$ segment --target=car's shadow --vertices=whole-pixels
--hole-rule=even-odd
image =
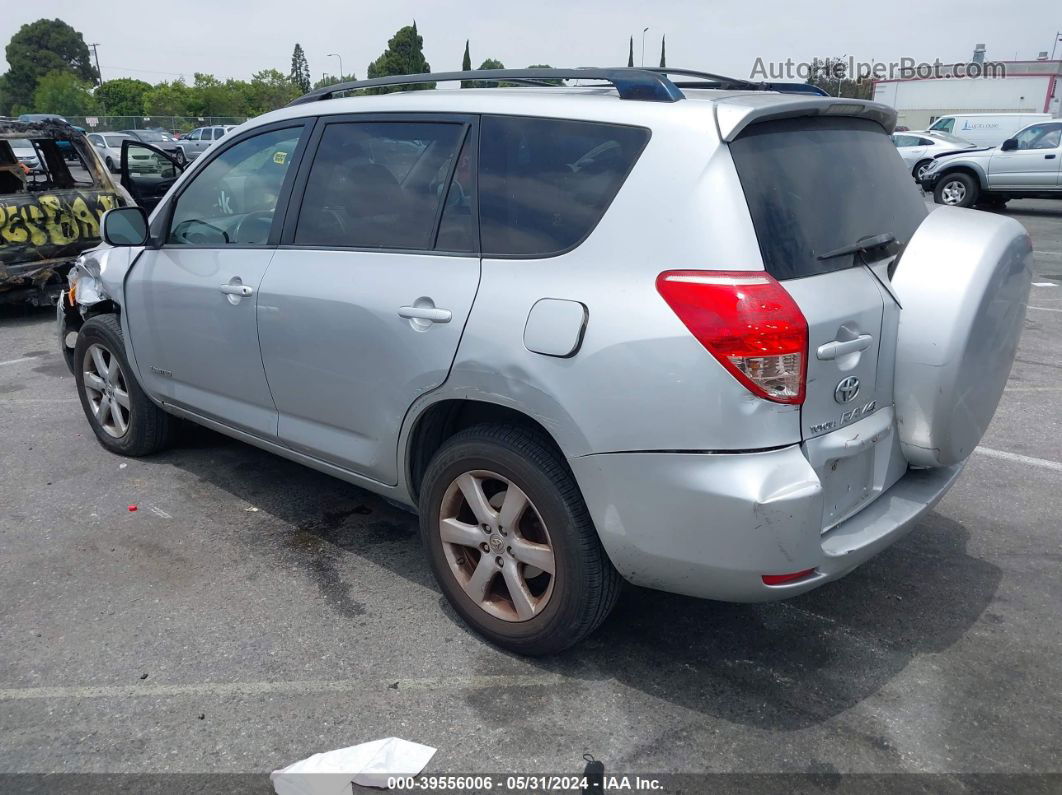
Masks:
[[[591,638],[560,656],[529,661],[536,667],[586,683],[610,679],[688,709],[756,727],[791,730],[817,724],[848,709],[880,690],[919,653],[941,652],[959,640],[990,605],[1002,577],[999,568],[967,554],[968,532],[962,525],[932,512],[914,533],[844,579],[787,602],[753,605],[710,602],[634,588],[627,589],[610,619]],[[149,460],[179,468],[249,503],[267,516],[254,524],[251,543],[258,554],[278,555],[316,582],[329,606],[354,621],[362,612],[358,583],[345,578],[344,555],[354,555],[387,568],[406,579],[439,592],[422,556],[415,517],[356,487],[196,427],[185,432],[178,448]],[[485,718],[503,724],[513,716],[500,701],[473,692],[467,697]],[[499,652],[485,644],[470,673],[497,673]],[[440,613],[458,624],[459,620],[440,595]]]

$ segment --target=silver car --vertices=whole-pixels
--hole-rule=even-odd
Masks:
[[[122,142],[126,140],[138,140],[127,134],[107,132],[108,133],[90,133],[87,137],[111,173],[120,173]]]
[[[194,160],[216,141],[224,137],[235,126],[231,125],[216,125],[197,128],[180,138],[179,142],[188,160]]]
[[[975,148],[974,144],[949,134],[931,131],[893,133],[892,139],[903,161],[908,167],[916,181],[921,181],[926,170],[936,156],[941,154]]]
[[[613,607],[622,581],[699,597],[746,602],[788,598],[840,578],[911,531],[956,480],[996,409],[1014,357],[1031,280],[1031,244],[1014,219],[947,207],[930,214],[889,139],[896,112],[876,103],[760,90],[741,81],[672,82],[662,71],[529,69],[390,77],[321,89],[228,135],[176,180],[148,221],[140,207],[112,210],[103,221],[107,246],[84,256],[71,280],[74,303],[60,302],[59,329],[89,425],[103,446],[121,455],[148,455],[172,443],[177,418],[191,420],[416,509],[428,562],[453,609],[486,638],[522,654],[555,653],[592,633]],[[337,91],[413,82],[483,79],[602,79],[607,85],[421,91],[335,98]]]
[[[1020,130],[998,147],[983,147],[937,156],[925,170],[920,181],[923,188],[933,194],[937,203],[959,207],[1003,208],[1010,199],[1025,198],[1062,199],[1062,120],[1032,124]]]

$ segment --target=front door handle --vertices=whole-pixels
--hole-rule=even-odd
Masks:
[[[1056,154],[1047,154],[1046,156],[1045,154],[1045,159],[1054,159],[1056,156]]]
[[[452,318],[452,313],[450,310],[429,306],[401,306],[398,311],[399,316],[406,319],[421,320],[437,323],[449,323]]]
[[[229,283],[220,285],[219,288],[220,292],[229,295],[244,297],[248,297],[252,295],[254,290],[251,286],[240,284]]]
[[[872,340],[872,336],[868,334],[862,334],[854,339],[845,341],[836,340],[823,344],[818,348],[816,353],[819,360],[833,360],[848,354],[862,351],[870,347]]]

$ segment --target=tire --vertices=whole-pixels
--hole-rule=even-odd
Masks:
[[[112,160],[110,157],[107,157],[105,163],[107,168],[110,173],[117,173]]]
[[[463,430],[446,441],[429,463],[420,488],[420,529],[430,566],[447,600],[469,626],[497,645],[526,656],[555,654],[581,641],[602,623],[615,605],[622,581],[606,555],[574,479],[564,460],[538,432],[516,426],[480,425]],[[526,496],[528,504],[508,528],[496,520],[504,518],[513,485],[517,497]],[[475,493],[489,501],[476,517],[465,494],[470,479]],[[444,513],[463,541],[459,544],[444,540],[442,520]],[[486,572],[485,598],[473,598],[476,572]],[[490,532],[482,531],[482,510],[493,511]],[[514,599],[508,583],[517,581],[526,598]],[[527,560],[539,562],[542,567],[533,567]]]
[[[187,157],[184,152],[183,148],[179,148],[175,156],[176,161],[179,166],[184,167],[187,163]]]
[[[171,443],[176,421],[153,403],[140,388],[126,357],[123,337],[118,317],[112,313],[91,318],[80,329],[73,359],[77,366],[74,374],[83,410],[97,438],[106,449],[121,455],[136,457],[149,455],[165,448]],[[116,359],[119,367],[112,380],[105,379],[100,372],[109,372],[111,363]],[[115,403],[118,413],[102,409],[103,400]],[[128,407],[121,406],[123,393]],[[101,389],[94,389],[93,384],[100,385]]]
[[[938,177],[934,191],[935,203],[959,207],[970,207],[976,203],[980,194],[979,184],[973,176],[962,172],[955,172]]]
[[[922,173],[933,161],[928,159],[927,160],[919,161],[912,170],[912,175],[916,181],[921,185]]]

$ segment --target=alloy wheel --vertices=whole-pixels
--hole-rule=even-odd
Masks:
[[[446,560],[454,577],[467,596],[487,613],[501,620],[516,622],[530,620],[544,610],[553,592],[556,568],[556,561],[548,530],[539,513],[526,494],[509,479],[491,471],[477,470],[462,473],[448,487],[443,495],[438,528]]]
[[[954,180],[946,183],[941,190],[941,194],[944,204],[951,205],[959,204],[966,198],[966,186],[960,181]]]
[[[128,431],[130,419],[130,402],[126,378],[118,359],[111,351],[99,344],[93,344],[87,348],[84,359],[83,381],[85,394],[94,417],[102,429],[111,437],[120,438]]]

